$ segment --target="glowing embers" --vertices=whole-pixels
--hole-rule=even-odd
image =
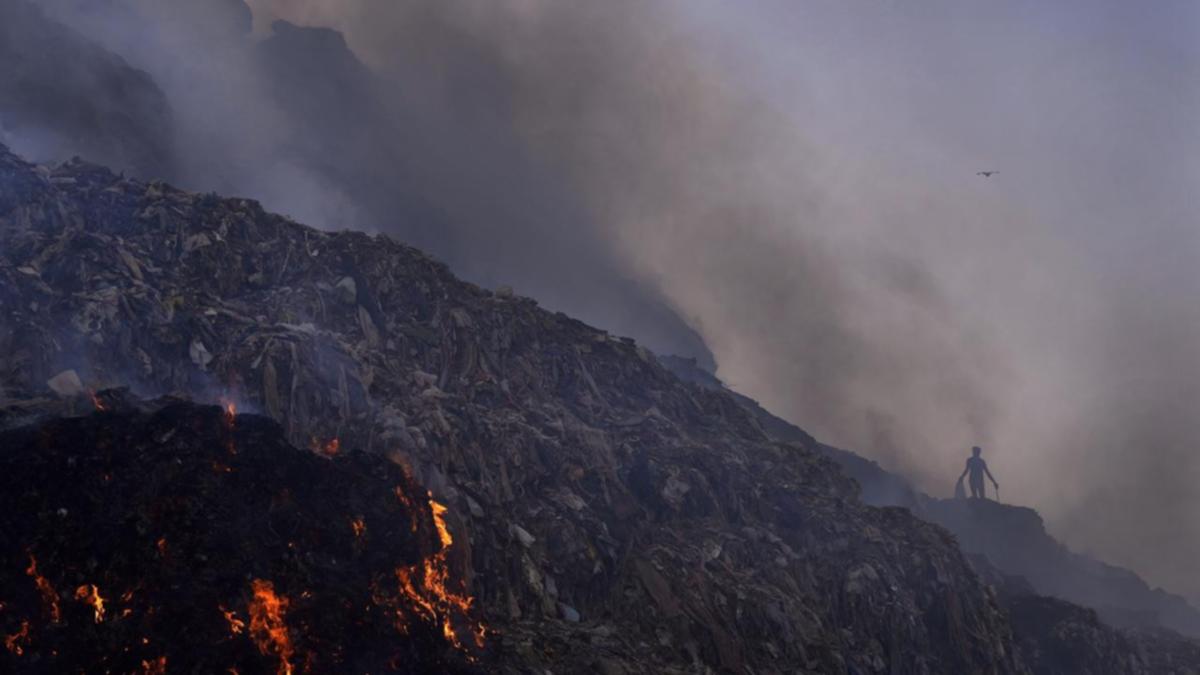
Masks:
[[[34,580],[35,584],[42,596],[44,608],[49,614],[53,623],[58,623],[61,619],[61,611],[58,602],[58,595],[48,580],[38,572],[36,558],[31,554],[29,555],[30,563],[25,573]]]
[[[120,597],[120,602],[126,606],[121,611],[119,615],[123,618],[128,617],[133,613],[132,607],[128,606],[131,602],[133,598],[133,591],[128,591]]]
[[[322,443],[315,437],[310,440],[309,449],[315,453],[331,459],[341,453],[340,440],[336,437]]]
[[[294,668],[291,662],[294,655],[294,650],[285,621],[287,609],[290,603],[287,597],[276,594],[272,582],[257,579],[252,582],[253,597],[249,605],[250,621],[250,634],[262,654],[267,655],[275,654],[279,659],[278,675],[292,675]]]
[[[356,539],[361,539],[366,531],[366,525],[364,519],[360,517],[351,520],[351,527]]]
[[[454,585],[463,585],[452,583],[447,558],[453,539],[445,520],[446,507],[436,501],[429,494],[429,504],[440,544],[438,551],[418,564],[396,568],[396,576],[400,593],[423,619],[439,625],[445,638],[458,650],[466,651],[455,624],[466,624],[473,601],[465,592],[454,589]],[[477,647],[483,648],[487,629],[481,623],[471,628],[472,638]],[[403,633],[407,633],[407,625],[402,609],[396,627]]]
[[[396,486],[393,491],[398,500],[404,507],[409,516],[410,528],[413,533],[417,533],[419,528],[418,516],[419,512],[405,490],[402,486]],[[410,475],[406,471],[406,476]]]
[[[232,401],[226,398],[222,397],[220,401],[223,411],[223,418],[225,429],[225,445],[227,450],[230,455],[237,455],[237,449],[234,436],[237,412],[236,404]]]
[[[143,671],[143,675],[165,675],[167,671],[167,656],[162,656],[152,659],[142,660],[141,664]]]
[[[230,632],[233,635],[238,635],[244,632],[246,627],[244,621],[238,617],[234,611],[228,610],[221,606],[219,608],[228,623]]]
[[[17,656],[23,655],[24,651],[24,646],[27,646],[29,642],[29,633],[30,625],[27,620],[22,620],[20,629],[16,633],[7,635],[4,638],[5,647],[12,653]]]
[[[104,600],[100,594],[98,589],[95,585],[85,584],[77,588],[75,594],[75,598],[92,606],[94,615],[95,622],[100,623],[104,620],[105,612]]]

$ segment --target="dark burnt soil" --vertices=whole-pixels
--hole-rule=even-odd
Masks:
[[[0,672],[222,673],[362,672],[387,673],[471,672],[467,660],[483,657],[453,648],[434,615],[400,594],[396,571],[434,557],[440,546],[428,499],[402,469],[379,457],[351,451],[326,457],[289,446],[276,423],[253,415],[232,416],[218,407],[171,403],[156,411],[97,412],[0,433],[0,627],[6,648],[0,652]],[[466,615],[451,617],[455,630],[471,635]]]

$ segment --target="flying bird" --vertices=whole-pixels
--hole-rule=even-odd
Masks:
[[[986,178],[990,178],[991,176],[999,173],[999,171],[993,170],[987,171],[981,171],[976,173],[977,176],[982,176]]]

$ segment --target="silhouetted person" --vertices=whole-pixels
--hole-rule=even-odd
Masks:
[[[972,449],[972,456],[967,459],[965,468],[958,480],[960,484],[964,476],[969,476],[969,484],[971,492],[973,498],[986,498],[984,480],[985,473],[998,491],[998,483],[989,471],[985,461],[981,457],[981,448],[975,445]]]

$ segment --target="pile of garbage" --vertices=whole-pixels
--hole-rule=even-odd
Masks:
[[[453,541],[447,564],[489,629],[492,672],[1030,673],[996,589],[982,582],[948,533],[903,509],[867,507],[853,482],[811,442],[779,442],[731,395],[680,381],[646,350],[501,289],[490,291],[456,279],[441,263],[385,237],[355,232],[324,233],[266,212],[254,201],[188,193],[159,183],[142,184],[79,161],[53,168],[35,167],[0,151],[0,397],[10,419],[36,420],[40,405],[87,406],[93,392],[124,385],[143,396],[170,394],[206,401],[225,399],[275,420],[291,443],[322,456],[352,448],[387,459],[429,492]],[[239,493],[227,497],[235,508],[252,497]]]
[[[1183,598],[1151,586],[1135,573],[1071,551],[1047,532],[1041,516],[1032,509],[999,503],[991,500],[941,500],[927,499],[921,516],[954,532],[963,550],[983,554],[995,565],[1007,573],[1024,577],[1040,593],[1067,600],[1096,609],[1104,621],[1115,626],[1143,631],[1164,628],[1192,637],[1200,637],[1200,612]]]
[[[1193,639],[1200,638],[1200,611],[1178,595],[1151,586],[1136,573],[1072,551],[1048,533],[1040,515],[1033,509],[986,499],[936,499],[914,488],[906,479],[859,455],[815,441],[803,430],[770,413],[753,400],[728,389],[718,378],[698,367],[694,360],[668,356],[659,358],[676,376],[709,389],[724,391],[739,401],[772,438],[818,448],[860,485],[862,501],[877,506],[901,506],[953,533],[960,548],[971,558],[1010,577],[1021,577],[1030,586],[1022,593],[1046,595],[1095,609],[1104,623],[1132,632],[1140,640],[1157,633],[1170,644],[1174,632]],[[976,566],[976,571],[988,577],[993,571]]]
[[[0,433],[0,634],[4,641],[0,667],[4,672],[81,672],[160,673],[478,672],[487,635],[470,609],[446,601],[463,597],[463,589],[437,588],[439,568],[451,551],[440,538],[437,508],[400,468],[380,457],[351,452],[325,457],[289,446],[273,421],[224,409],[170,401],[132,407],[126,397],[97,396],[92,414],[51,420]]]
[[[1119,631],[1102,622],[1096,612],[1058,599],[1019,593],[1007,602],[1023,658],[1036,673],[1071,673],[1081,675],[1193,675],[1200,672],[1200,644],[1164,630],[1136,631]]]

